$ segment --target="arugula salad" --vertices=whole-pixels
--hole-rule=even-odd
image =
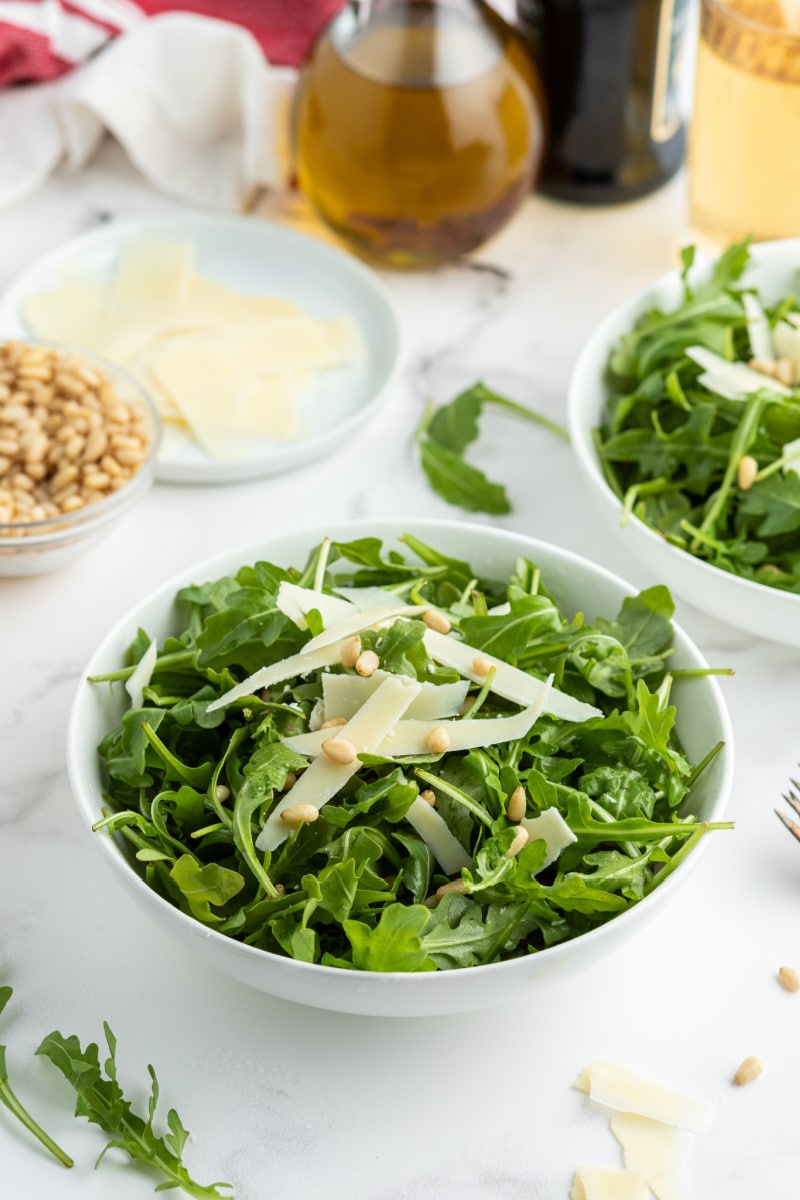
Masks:
[[[673,606],[668,589],[656,586],[624,601],[615,620],[561,613],[534,563],[520,558],[509,580],[485,580],[471,567],[406,534],[403,555],[369,536],[348,543],[323,540],[300,570],[260,561],[222,579],[183,588],[176,597],[184,628],[159,646],[140,629],[120,670],[91,679],[94,684],[125,682],[131,705],[98,747],[108,780],[102,819],[94,828],[126,839],[149,887],[205,926],[268,952],[342,969],[408,972],[469,967],[536,952],[591,930],[638,902],[665,878],[709,829],[731,828],[692,817],[692,786],[722,746],[710,746],[701,763],[689,763],[675,734],[669,667]]]
[[[594,442],[606,479],[623,504],[623,522],[635,515],[676,546],[724,570],[774,588],[800,593],[800,311],[792,294],[773,304],[764,304],[757,292],[741,281],[750,257],[747,242],[731,245],[716,262],[708,281],[696,287],[692,283],[693,247],[683,250],[683,301],[673,313],[654,309],[642,315],[633,330],[621,338],[608,363],[607,378],[610,396]]]

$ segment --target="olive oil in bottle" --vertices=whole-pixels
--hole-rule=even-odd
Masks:
[[[503,226],[530,190],[542,152],[543,128],[538,80],[525,44],[499,17],[474,0],[376,0],[371,4],[348,5],[320,37],[301,76],[293,117],[299,183],[323,220],[356,251],[393,266],[425,266],[452,259],[477,246]]]

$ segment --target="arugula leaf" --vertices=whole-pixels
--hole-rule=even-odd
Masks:
[[[568,442],[568,434],[563,428],[542,415],[491,390],[481,383],[477,383],[434,411],[432,405],[425,413],[415,435],[422,467],[432,489],[449,503],[469,511],[503,516],[512,510],[504,485],[490,481],[482,471],[464,460],[464,451],[477,439],[479,431],[478,420],[487,406],[498,407],[545,428]]]
[[[18,1099],[10,1085],[6,1062],[6,1047],[0,1044],[0,1101],[41,1144],[64,1166],[70,1169],[74,1164],[72,1158],[66,1154],[40,1126]],[[11,986],[2,986],[0,990],[0,1013],[2,1013],[13,993]]]
[[[372,928],[362,922],[351,920],[343,922],[343,929],[352,947],[353,963],[359,969],[386,972],[428,971],[436,969],[436,964],[428,955],[420,936],[429,919],[429,910],[421,905],[406,906],[401,904],[393,904],[384,910],[376,926]]]
[[[178,887],[193,916],[205,923],[213,923],[222,919],[212,912],[210,906],[223,907],[244,888],[244,879],[238,872],[230,870],[216,863],[209,863],[202,867],[192,855],[184,854],[174,864],[170,872],[170,877]]]
[[[50,1060],[76,1091],[75,1116],[83,1116],[112,1136],[99,1157],[96,1167],[111,1147],[120,1148],[133,1161],[151,1168],[163,1177],[164,1181],[156,1190],[178,1187],[197,1200],[218,1200],[223,1195],[218,1188],[230,1188],[229,1184],[217,1183],[202,1187],[192,1179],[182,1161],[182,1152],[188,1135],[175,1111],[171,1109],[168,1116],[169,1135],[158,1137],[153,1127],[158,1099],[158,1082],[152,1066],[148,1066],[151,1088],[146,1119],[134,1112],[118,1081],[115,1060],[116,1040],[109,1026],[103,1025],[109,1055],[101,1068],[97,1043],[90,1043],[83,1050],[76,1036],[65,1037],[57,1030],[45,1037],[36,1052]]]

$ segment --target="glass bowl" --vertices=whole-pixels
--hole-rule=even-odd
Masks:
[[[97,355],[67,345],[25,337],[24,345],[68,355],[75,364],[100,377],[111,385],[117,398],[139,414],[147,435],[144,456],[128,478],[114,489],[74,510],[27,520],[0,520],[0,576],[24,576],[42,574],[61,567],[79,555],[82,549],[108,532],[116,521],[147,491],[154,479],[161,432],[160,419],[153,403],[145,391],[127,372]],[[12,423],[3,420],[4,414],[16,406],[14,394],[0,401],[0,431]],[[15,465],[24,473],[25,462],[18,461],[0,479],[0,500],[4,489],[11,493],[11,477]],[[73,460],[64,459],[61,465],[73,464],[80,470],[86,464],[79,453]],[[68,422],[65,416],[64,425],[50,431],[51,445],[59,440],[59,434]],[[45,485],[56,469],[50,466],[44,479],[36,482],[36,487]],[[16,339],[0,343],[0,360],[6,347],[23,340]],[[84,407],[85,395],[72,398],[75,404]],[[104,419],[101,427],[107,432],[109,427]],[[4,362],[0,361],[0,380],[3,373]],[[92,389],[87,388],[91,404]],[[0,503],[0,511],[7,506]]]

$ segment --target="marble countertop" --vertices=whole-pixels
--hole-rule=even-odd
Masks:
[[[273,479],[219,488],[156,486],[109,538],[54,575],[0,582],[0,912],[0,981],[16,988],[0,1024],[13,1080],[43,1123],[77,1160],[70,1173],[56,1166],[0,1108],[0,1194],[22,1200],[132,1200],[152,1194],[152,1180],[113,1157],[92,1170],[104,1136],[69,1114],[70,1092],[32,1050],[53,1027],[96,1041],[106,1018],[118,1036],[120,1073],[142,1099],[148,1061],[156,1065],[166,1106],[174,1105],[193,1134],[186,1156],[195,1179],[229,1179],[239,1200],[565,1200],[577,1164],[621,1165],[607,1116],[571,1087],[577,1072],[595,1057],[614,1059],[717,1101],[717,1120],[692,1150],[691,1168],[699,1200],[742,1200],[792,1194],[797,1188],[796,1064],[800,1001],[776,983],[779,965],[800,966],[800,850],[771,813],[800,757],[799,652],[753,639],[680,603],[677,617],[713,663],[737,670],[722,683],[735,728],[737,769],[730,810],[737,832],[715,837],[698,868],[637,937],[600,964],[496,1011],[422,1020],[364,1019],[291,1006],[221,977],[157,929],[117,886],[80,821],[64,770],[65,729],[79,673],[102,633],[139,597],[182,567],[234,544],[253,542],[280,528],[317,526],[327,519],[455,514],[428,491],[412,454],[411,433],[428,398],[443,399],[477,378],[562,420],[569,372],[588,331],[615,303],[669,267],[686,235],[684,182],[680,177],[652,197],[625,207],[581,210],[533,198],[505,232],[469,262],[429,275],[385,275],[405,329],[407,352],[399,382],[380,414],[347,446],[327,460]],[[496,525],[531,533],[593,558],[638,584],[654,582],[591,507],[567,448],[542,432],[498,418],[487,421],[479,452],[481,466],[507,480],[515,511]],[[111,146],[78,176],[55,179],[23,206],[0,214],[0,286],[45,250],[101,222],[179,210],[144,184]],[[764,1059],[764,1076],[746,1089],[731,1086],[732,1071],[751,1053]]]

